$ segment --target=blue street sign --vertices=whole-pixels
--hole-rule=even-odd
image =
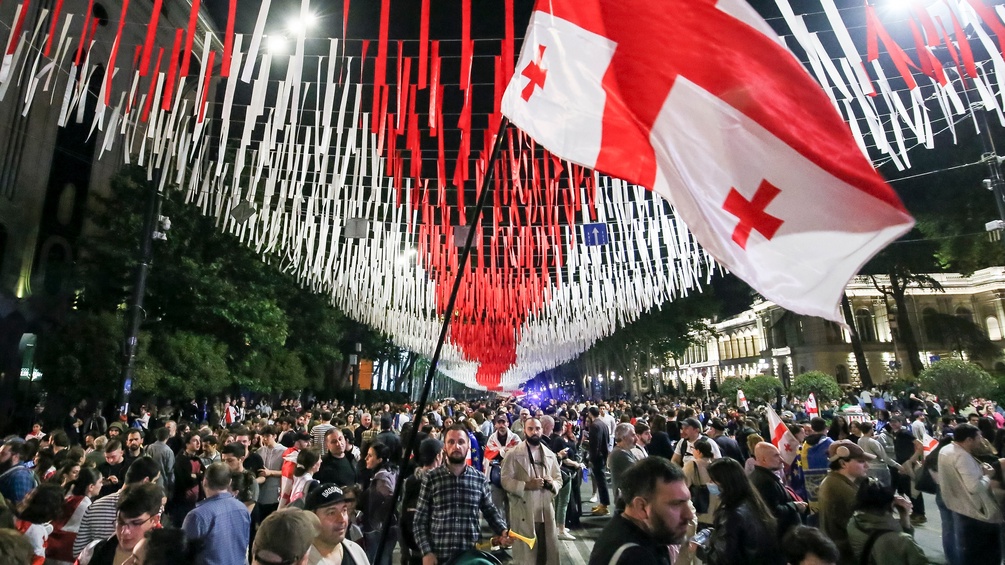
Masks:
[[[583,224],[584,241],[586,246],[601,246],[609,244],[609,239],[608,226],[602,223]]]

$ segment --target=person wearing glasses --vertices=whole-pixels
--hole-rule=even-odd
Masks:
[[[122,564],[129,560],[136,545],[149,530],[160,527],[160,521],[165,496],[163,490],[158,484],[149,483],[131,484],[122,489],[117,503],[114,535],[107,539],[92,543],[81,554],[78,559],[79,565],[111,565]]]
[[[86,510],[81,520],[77,535],[73,545],[73,555],[79,555],[90,543],[107,539],[115,533],[115,518],[121,490],[108,496],[94,501]],[[149,457],[141,457],[132,463],[125,475],[125,482],[126,486],[143,483],[157,483],[160,472],[160,465]]]

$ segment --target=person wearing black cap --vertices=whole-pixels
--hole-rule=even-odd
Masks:
[[[310,565],[369,565],[369,561],[362,547],[352,541],[345,539],[350,524],[349,510],[353,501],[349,492],[334,484],[326,483],[314,488],[307,496],[305,503],[305,510],[317,516],[320,524],[315,537],[307,553],[306,563]]]
[[[680,422],[680,431],[682,441],[678,442],[671,461],[681,466],[693,459],[693,451],[694,443],[703,438],[708,439],[713,451],[713,459],[718,459],[723,456],[718,445],[707,436],[702,433],[702,426],[700,421],[692,416]]]
[[[717,418],[713,418],[709,424],[708,429],[708,435],[718,446],[723,456],[730,457],[742,465],[745,463],[740,447],[736,440],[726,434],[727,425],[721,419]]]
[[[442,465],[444,447],[442,442],[434,438],[427,438],[420,443],[416,460],[418,466],[415,470],[413,475],[405,479],[403,487],[401,529],[403,542],[401,546],[403,562],[412,565],[422,565],[422,553],[415,539],[414,528],[414,517],[418,502],[421,485],[426,475],[432,470]]]

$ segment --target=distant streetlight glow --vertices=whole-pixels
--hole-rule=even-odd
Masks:
[[[283,54],[287,52],[287,39],[281,35],[269,35],[267,38],[267,48],[269,52],[274,55]]]
[[[289,19],[287,27],[288,27],[289,31],[297,35],[306,35],[307,31],[312,28],[317,19],[313,15],[309,15],[305,18],[295,17]]]

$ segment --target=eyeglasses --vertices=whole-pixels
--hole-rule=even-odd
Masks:
[[[139,520],[124,521],[122,518],[116,518],[116,527],[119,529],[128,529],[137,528],[141,527],[149,522],[155,518],[160,516],[160,513],[158,513],[148,517],[147,519]]]

